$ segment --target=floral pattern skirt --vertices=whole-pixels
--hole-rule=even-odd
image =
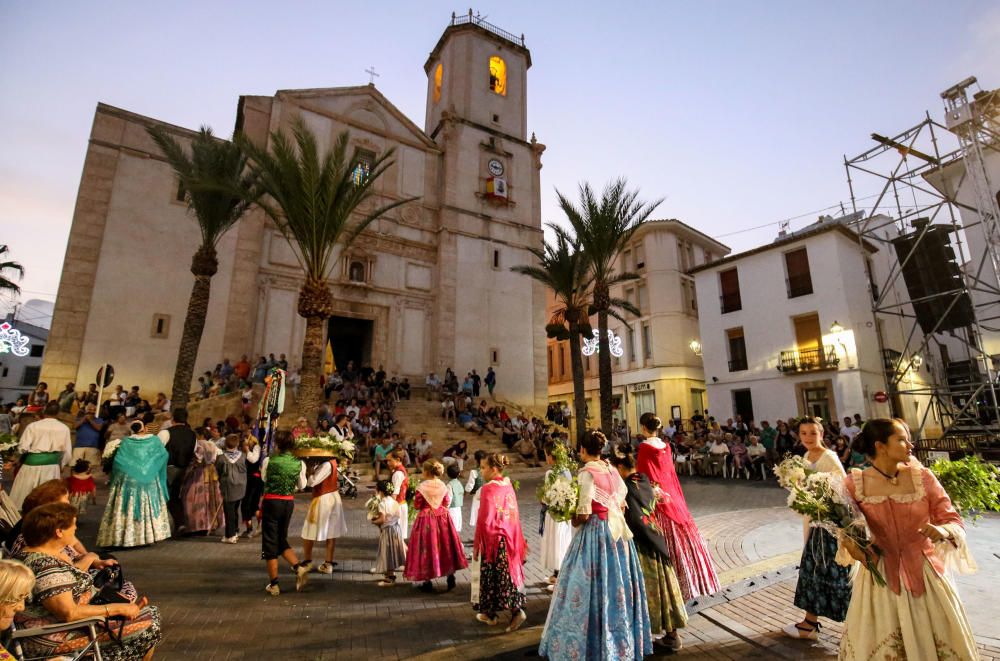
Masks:
[[[125,485],[119,484],[111,488],[99,529],[97,543],[98,547],[131,547],[147,545],[167,539],[171,536],[170,521],[166,498],[161,492],[159,502],[154,504],[152,495],[131,490]],[[139,518],[135,516],[133,499],[139,498]]]
[[[674,631],[687,625],[687,616],[684,599],[674,570],[661,554],[641,544],[636,545],[644,580],[651,626],[653,633],[659,634]]]
[[[440,507],[436,509],[421,509],[416,517],[410,534],[404,573],[406,579],[412,581],[427,581],[437,578],[451,575],[468,566],[465,556],[464,548],[446,507]]]
[[[140,661],[148,651],[162,639],[162,631],[159,611],[156,607],[148,606],[143,608],[135,619],[122,622],[112,620],[111,626],[114,633],[114,638],[101,626],[97,626],[102,658],[107,661]],[[65,655],[69,656],[86,646],[90,640],[83,629],[24,639],[23,643],[25,655],[44,657]],[[62,622],[53,616],[33,618],[23,613],[18,620],[18,627],[29,628]],[[117,639],[120,634],[121,644]]]
[[[539,649],[539,655],[553,660],[570,659],[639,659],[653,652],[645,585],[637,551],[632,540],[613,539],[606,521],[593,514],[574,536],[560,569],[559,579],[549,609]]]
[[[514,583],[511,577],[505,541],[501,539],[495,562],[482,562],[480,569],[480,585],[479,610],[491,617],[502,611],[517,611],[523,607],[527,597]]]
[[[794,600],[795,607],[838,622],[844,622],[851,599],[850,567],[841,566],[835,562],[838,546],[837,540],[830,532],[813,526],[810,530],[801,558]]]
[[[839,658],[843,661],[882,661],[886,659],[917,661],[939,659],[953,661],[974,661],[980,658],[969,621],[959,596],[950,582],[936,573],[928,562],[923,565],[924,594],[918,597],[913,595],[902,585],[898,595],[888,588],[877,585],[869,571],[862,567],[854,583],[854,592],[847,614],[845,630],[841,640]],[[885,575],[884,561],[880,560],[880,571]]]

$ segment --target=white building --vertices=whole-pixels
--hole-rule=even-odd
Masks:
[[[888,402],[886,379],[902,362],[904,369],[899,390],[910,390],[922,384],[931,365],[913,366],[908,357],[899,355],[905,344],[905,325],[886,320],[876,321],[872,311],[872,282],[884,282],[896,256],[860,238],[844,224],[854,218],[822,218],[820,222],[768,244],[692,269],[697,289],[700,329],[709,411],[719,420],[738,414],[758,421],[809,415],[835,420],[856,414],[868,417],[889,416],[894,410],[916,428],[930,399],[926,396],[904,395]],[[940,426],[932,410],[923,433],[933,435]],[[906,302],[906,295],[892,290],[886,296],[891,300]],[[885,355],[880,350],[877,331],[881,330]]]
[[[39,381],[40,373],[48,337],[48,329],[15,319],[9,314],[4,321],[0,323],[0,402],[7,404],[15,403],[19,397],[28,395],[35,387]]]

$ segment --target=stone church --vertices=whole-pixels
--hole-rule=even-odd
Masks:
[[[328,280],[338,307],[329,324],[329,338],[338,366],[351,359],[421,382],[428,372],[497,370],[499,397],[531,406],[546,401],[545,289],[508,268],[534,260],[527,249],[542,245],[539,175],[544,148],[527,130],[527,73],[532,61],[523,39],[471,16],[454,17],[426,60],[427,94],[424,128],[420,128],[373,86],[281,90],[272,96],[241,96],[236,109],[236,130],[263,144],[298,117],[329,146],[341,131],[349,130],[359,177],[375,157],[394,148],[394,164],[377,183],[378,195],[387,200],[419,195],[419,199],[373,224],[339,259]],[[188,268],[199,241],[196,223],[188,214],[176,176],[146,132],[148,126],[163,126],[180,140],[190,140],[195,132],[100,103],[95,113],[41,377],[56,392],[69,380],[84,388],[105,361],[115,366],[117,384],[142,386],[144,393],[169,392],[193,277]],[[300,365],[305,323],[296,313],[297,293],[304,276],[288,244],[260,209],[254,209],[219,242],[219,271],[212,281],[211,298],[195,376],[227,358],[285,353],[293,369]]]

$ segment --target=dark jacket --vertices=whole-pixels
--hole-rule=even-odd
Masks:
[[[185,469],[192,463],[196,442],[196,437],[194,432],[187,424],[171,426],[168,430],[169,439],[165,447],[168,452],[168,466]]]

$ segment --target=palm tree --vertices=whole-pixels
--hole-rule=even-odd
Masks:
[[[619,308],[638,316],[639,312],[630,302],[611,298],[610,290],[612,285],[639,278],[637,274],[622,271],[614,272],[614,265],[618,257],[642,223],[646,221],[663,200],[647,203],[638,199],[639,191],[628,191],[626,179],[619,179],[607,184],[599,200],[590,185],[584,182],[579,188],[580,201],[578,207],[557,191],[559,205],[567,217],[583,252],[587,255],[593,280],[593,295],[591,312],[598,315],[599,347],[598,352],[601,426],[606,435],[610,435],[612,426],[612,372],[608,336],[608,315],[626,322],[614,309]]]
[[[173,380],[171,400],[174,407],[184,407],[188,402],[194,368],[205,324],[211,289],[211,280],[218,270],[217,243],[222,236],[235,225],[259,196],[253,175],[249,170],[247,157],[238,144],[216,138],[209,127],[203,127],[190,143],[190,155],[173,137],[159,126],[147,128],[148,133],[159,147],[179,179],[189,210],[196,220],[201,236],[201,244],[193,255],[190,269],[195,278],[188,304]]]
[[[335,264],[334,251],[339,243],[346,249],[369,224],[390,210],[419,198],[406,198],[378,206],[368,203],[375,194],[374,184],[393,163],[390,159],[395,150],[390,149],[370,164],[366,173],[355,171],[359,164],[348,153],[350,138],[348,131],[340,133],[333,146],[325,155],[321,155],[314,133],[299,119],[291,127],[294,142],[278,130],[270,134],[270,151],[244,138],[241,142],[251,157],[253,170],[259,177],[260,185],[270,200],[258,202],[289,242],[305,273],[305,280],[299,291],[298,314],[307,320],[303,347],[299,405],[301,414],[309,415],[318,410],[322,400],[320,381],[326,322],[333,313],[333,297],[326,280]]]
[[[589,264],[574,237],[561,227],[549,223],[549,228],[555,232],[555,242],[547,242],[540,248],[528,249],[538,260],[538,265],[522,265],[511,267],[512,271],[525,275],[541,283],[552,290],[560,306],[554,313],[546,327],[548,337],[569,342],[574,395],[574,411],[577,441],[581,441],[585,427],[585,396],[584,373],[581,355],[581,333],[590,334],[588,310],[591,293],[590,288],[591,280]]]
[[[20,280],[24,274],[24,268],[20,263],[13,261],[0,261],[0,290],[10,292],[15,295],[19,294],[21,290],[19,285],[4,275],[8,271],[16,272]],[[0,246],[0,260],[2,260],[9,251],[8,245],[4,244]]]

